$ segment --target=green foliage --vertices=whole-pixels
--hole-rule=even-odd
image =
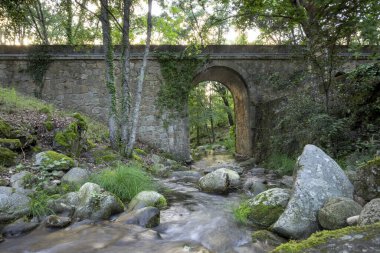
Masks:
[[[290,241],[287,243],[281,245],[270,253],[290,253],[288,252],[294,253],[305,252],[306,249],[317,247],[319,245],[327,243],[329,240],[334,239],[340,238],[344,236],[353,234],[366,232],[377,231],[380,229],[380,222],[374,224],[366,226],[352,226],[336,230],[331,230],[333,231],[327,230],[323,231],[312,234],[309,238],[302,241]],[[371,232],[374,233],[376,232]]]
[[[48,201],[52,199],[52,196],[48,194],[44,191],[37,191],[30,196],[31,199],[29,203],[30,213],[31,216],[36,217],[42,217],[47,215],[54,214],[53,210],[51,210],[48,206]]]
[[[180,53],[156,53],[159,62],[162,75],[164,79],[158,94],[157,103],[161,111],[166,111],[170,112],[172,117],[184,114],[189,93],[192,87],[192,83],[196,70],[200,68],[205,63],[205,59],[199,57],[199,53],[195,47],[188,47],[186,50]]]
[[[16,153],[11,150],[7,148],[0,147],[0,165],[5,166],[11,166],[15,164],[15,160],[17,156],[17,153]]]
[[[59,169],[59,168],[63,169],[73,167],[75,164],[73,159],[63,154],[58,153],[54,151],[46,151],[44,157],[45,157],[42,161],[41,163],[42,167],[49,169]]]
[[[271,169],[277,172],[281,175],[292,175],[294,169],[295,163],[295,159],[293,159],[289,157],[285,154],[279,154],[275,153],[270,155],[266,161],[266,162],[265,166],[269,169]]]
[[[34,93],[37,98],[41,98],[44,86],[44,78],[47,71],[51,62],[52,62],[50,53],[47,48],[46,46],[39,46],[30,51],[28,55],[28,66],[27,70],[28,72],[31,76],[32,77],[36,87]]]
[[[103,164],[101,163],[111,164],[119,162],[121,159],[121,155],[111,149],[96,149],[98,150],[93,150],[93,152],[92,153],[95,160],[95,164]]]
[[[8,123],[4,121],[0,118],[0,137],[8,138],[12,135],[11,134],[12,129]],[[1,88],[0,91],[1,93]]]
[[[236,220],[241,223],[244,224],[249,224],[249,222],[248,217],[251,211],[251,209],[247,201],[245,201],[240,204],[238,208],[233,209],[233,213]]]
[[[16,92],[15,89],[0,88],[0,106],[1,104],[0,110],[8,111],[13,110],[35,110],[39,111],[41,110],[44,114],[47,110],[50,112],[54,110],[53,106],[35,98],[23,96]],[[0,122],[0,129],[1,127],[1,120]]]
[[[93,175],[90,180],[90,181],[99,185],[106,190],[114,194],[119,197],[123,201],[128,202],[137,194],[142,191],[151,190],[155,190],[155,186],[153,182],[151,177],[146,174],[141,166],[137,164],[119,164],[114,167],[102,171],[98,174]]]

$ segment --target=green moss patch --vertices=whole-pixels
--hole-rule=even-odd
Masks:
[[[4,121],[1,118],[0,120],[0,137],[3,138],[10,138],[12,129],[9,124]]]
[[[1,147],[0,147],[0,165],[7,166],[11,166],[15,164],[15,160],[18,154],[7,148]]]
[[[47,152],[43,152],[43,153],[40,165],[49,170],[67,170],[74,166],[75,164],[73,159],[63,154],[58,153],[54,151],[45,151]]]
[[[286,253],[290,252],[294,253],[303,252],[307,249],[317,247],[322,244],[330,242],[329,240],[341,238],[341,237],[357,233],[364,233],[373,230],[380,230],[380,222],[375,224],[366,226],[360,226],[348,227],[336,230],[327,230],[315,233],[311,235],[308,239],[301,241],[291,241],[285,244],[283,244],[278,247],[270,253]]]
[[[0,147],[7,148],[13,150],[21,149],[22,145],[19,139],[6,139],[0,138]]]

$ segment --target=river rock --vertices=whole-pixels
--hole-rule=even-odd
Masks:
[[[355,190],[355,194],[359,197],[363,198],[364,200],[369,201],[375,198],[380,198],[380,157],[376,157],[375,159],[368,162],[364,166],[360,167],[356,170],[356,174],[354,178],[353,177],[353,182]]]
[[[237,172],[224,168],[220,168],[202,177],[199,181],[199,185],[202,191],[216,193],[226,193],[228,190],[236,188],[240,185],[240,177]]]
[[[354,215],[356,216],[348,217],[346,220],[347,224],[350,226],[354,226],[358,224],[360,215]]]
[[[175,171],[171,173],[171,176],[173,180],[183,182],[189,182],[194,183],[198,182],[201,177],[202,177],[199,171],[188,170],[186,171]]]
[[[29,232],[34,229],[40,224],[36,222],[33,222],[25,221],[24,218],[21,218],[6,226],[2,229],[2,235],[3,233],[6,237],[17,236]]]
[[[362,207],[357,203],[351,199],[340,197],[332,198],[327,201],[324,205],[318,212],[318,220],[320,224],[324,229],[328,229],[332,230],[342,228],[348,225],[346,221],[349,217],[360,214]]]
[[[87,170],[77,167],[75,167],[71,169],[62,177],[62,181],[64,182],[75,183],[81,183],[87,180],[90,175],[90,174]]]
[[[76,209],[75,210],[73,216],[74,218],[83,219],[90,219],[95,220],[108,219],[111,215],[119,213],[124,211],[124,206],[120,199],[108,192],[103,190],[99,185],[92,183],[88,182],[81,187],[78,192],[72,192],[67,194],[62,198],[58,200],[54,201],[50,205],[55,207],[60,206],[70,206]]]
[[[35,155],[35,165],[39,166],[49,171],[56,170],[61,170],[66,171],[73,167],[74,165],[74,160],[71,158],[63,154],[55,152],[56,151],[44,151],[46,152],[41,152]]]
[[[274,233],[271,232],[267,230],[259,230],[252,233],[252,241],[253,243],[260,242],[270,246],[276,247],[286,242],[286,239],[283,238]]]
[[[265,181],[266,180],[254,177],[252,178],[247,178],[243,186],[243,190],[247,192],[250,195],[255,196],[267,190],[267,186]]]
[[[280,216],[284,211],[290,197],[290,191],[286,189],[277,188],[273,188],[259,194],[255,197],[251,199],[246,202],[250,210],[249,209],[248,219],[256,225],[266,228],[272,225]]]
[[[5,223],[19,218],[25,215],[29,214],[29,206],[30,198],[23,194],[19,192],[15,192],[13,188],[9,187],[0,187],[0,223]]]
[[[160,211],[158,208],[152,207],[146,207],[124,214],[123,214],[117,218],[115,222],[119,222],[125,224],[133,224],[148,228],[152,228],[158,226],[160,222]]]
[[[363,209],[360,214],[358,224],[361,225],[367,225],[375,223],[380,221],[380,198],[378,198],[372,200],[363,207]]]
[[[150,206],[153,207],[157,207],[155,208],[161,209],[165,208],[167,206],[167,202],[164,196],[157,192],[153,191],[142,191],[135,196],[128,205],[128,211],[131,211]]]
[[[296,177],[291,198],[284,212],[273,226],[273,230],[284,237],[298,239],[307,237],[311,234],[319,229],[319,225],[317,219],[317,212],[328,199],[335,197],[345,197],[353,199],[353,187],[345,174],[336,162],[317,147],[313,145],[306,145],[301,155],[297,161],[295,171]]]
[[[61,217],[57,215],[51,215],[47,217],[46,220],[45,226],[47,227],[54,228],[63,228],[69,226],[71,222],[71,218],[69,217]]]
[[[26,179],[33,177],[33,174],[28,171],[22,171],[20,172],[15,174],[11,176],[10,181],[12,187],[15,188],[23,188],[25,187],[25,183]]]

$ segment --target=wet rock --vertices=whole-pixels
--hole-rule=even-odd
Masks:
[[[71,169],[62,177],[62,181],[64,182],[75,183],[82,183],[86,181],[90,175],[90,174],[87,170],[77,167],[75,167]]]
[[[15,188],[25,188],[25,183],[27,183],[27,180],[32,178],[33,176],[33,174],[27,171],[24,171],[17,173],[11,176],[10,181],[12,187]]]
[[[359,215],[355,215],[355,216],[350,217],[346,219],[346,221],[349,226],[353,226],[357,225],[359,221],[359,217],[360,217]]]
[[[351,199],[347,198],[340,197],[336,198],[330,198],[318,212],[318,220],[321,226],[325,229],[330,229],[330,230],[342,228],[348,225],[346,221],[349,217],[360,214],[362,207],[357,203]]]
[[[239,165],[244,168],[253,168],[255,166],[256,162],[255,158],[250,158],[250,159],[240,162]]]
[[[49,171],[56,170],[61,170],[66,171],[73,167],[74,165],[74,160],[71,158],[63,154],[58,153],[54,151],[44,151],[46,152],[41,152],[35,155],[35,165],[40,166],[45,169]]]
[[[276,247],[286,242],[287,240],[279,236],[278,235],[267,230],[258,230],[260,231],[255,231],[252,235],[252,241],[253,243],[258,242],[260,242],[270,246]]]
[[[193,171],[189,170],[187,171],[176,171],[171,173],[171,177],[176,181],[183,182],[189,182],[194,183],[198,182],[201,177],[201,174],[197,171]]]
[[[206,174],[209,173],[213,172],[219,169],[226,169],[234,171],[240,175],[243,174],[244,170],[242,167],[236,165],[230,164],[226,163],[228,164],[223,164],[212,166],[207,167],[204,171]]]
[[[367,225],[375,223],[380,221],[380,198],[378,198],[372,200],[363,207],[363,209],[360,214],[358,224],[361,225]]]
[[[250,195],[255,196],[267,190],[267,186],[265,180],[263,179],[258,178],[254,177],[255,178],[248,178],[245,182],[243,186],[243,190],[249,193]]]
[[[47,217],[46,220],[45,226],[51,228],[63,228],[69,226],[71,222],[71,218],[69,217],[62,217],[55,215],[51,215]]]
[[[83,219],[88,219],[97,220],[108,219],[111,215],[119,213],[124,211],[124,206],[122,202],[117,197],[110,193],[105,191],[99,185],[92,183],[85,183],[79,190],[78,192],[72,192],[67,194],[62,198],[52,202],[50,205],[56,207],[68,205],[74,207],[75,209],[73,216],[74,218]]]
[[[266,170],[263,168],[254,168],[250,170],[250,173],[253,175],[258,177],[263,176],[266,174]]]
[[[153,191],[142,191],[135,196],[128,205],[128,211],[131,211],[150,206],[153,207],[157,207],[155,208],[161,209],[165,208],[167,206],[167,202],[164,196],[157,192]]]
[[[380,198],[380,157],[376,157],[375,159],[370,161],[365,165],[357,169],[355,178],[353,176],[353,182],[355,190],[355,194],[359,197],[363,198],[364,200],[369,201],[375,198]]]
[[[284,211],[290,197],[290,191],[286,189],[277,188],[273,188],[263,192],[259,194],[255,197],[246,201],[243,205],[246,203],[248,209],[249,207],[248,220],[261,227],[267,228],[277,221],[277,220]]]
[[[281,180],[280,181],[281,185],[288,188],[292,188],[294,183],[293,177],[291,176],[283,176]]]
[[[317,147],[313,145],[306,145],[301,155],[298,159],[296,166],[296,179],[294,184],[292,196],[284,212],[273,226],[273,230],[277,233],[288,238],[303,238],[307,237],[312,233],[318,230],[319,226],[317,219],[317,212],[328,199],[335,197],[345,197],[353,199],[353,187],[345,174],[336,162]]]
[[[115,222],[117,222],[125,224],[133,224],[138,225],[143,227],[152,228],[158,226],[160,222],[160,212],[158,208],[152,207],[147,207],[139,209],[138,209],[128,213],[120,215]]]
[[[2,229],[2,234],[6,237],[18,236],[25,233],[29,232],[36,228],[39,224],[40,223],[26,221],[22,218],[6,226]]]
[[[29,207],[30,198],[23,194],[19,192],[15,192],[14,188],[8,187],[0,187],[0,223],[5,223],[9,221],[17,219],[23,216],[28,214],[30,210]]]
[[[225,193],[229,190],[233,188],[237,188],[240,184],[240,176],[234,171],[228,169],[222,168],[221,168],[202,177],[199,181],[199,185],[202,191],[216,193]]]

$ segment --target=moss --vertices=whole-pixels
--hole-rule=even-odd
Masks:
[[[138,148],[135,148],[134,151],[136,154],[145,156],[146,155],[148,154],[143,150]]]
[[[50,166],[54,167],[54,169],[67,169],[73,167],[75,164],[73,159],[63,154],[58,153],[54,151],[46,151],[45,154],[45,158],[42,162],[41,165],[48,168]],[[55,164],[58,162],[60,164]]]
[[[285,209],[281,206],[280,205],[276,206],[268,206],[264,204],[259,204],[251,209],[251,211],[248,217],[251,220],[256,224],[263,227],[268,227],[277,221],[277,220],[284,211]]]
[[[0,138],[0,147],[9,148],[7,149],[15,150],[19,149],[23,146],[22,145],[19,139],[6,139]]]
[[[359,168],[361,168],[365,169],[375,167],[380,167],[380,156],[376,156],[373,160],[370,160],[364,164],[364,165]]]
[[[380,222],[366,226],[356,226],[348,227],[336,230],[327,230],[315,233],[311,235],[308,239],[301,241],[291,241],[285,244],[281,245],[270,253],[285,253],[290,252],[294,253],[303,252],[307,249],[315,247],[322,244],[327,243],[331,239],[335,239],[340,238],[346,235],[349,235],[355,233],[360,233],[376,229],[376,230],[380,229]]]
[[[1,118],[0,120],[0,137],[5,138],[10,138],[10,137],[12,130],[12,129],[9,124],[4,121]]]
[[[17,156],[17,153],[16,153],[11,150],[7,148],[0,147],[0,165],[7,166],[11,166],[15,164],[15,160]]]
[[[251,209],[247,201],[241,203],[238,208],[234,209],[233,212],[235,219],[241,223],[246,224],[250,223],[249,222],[248,217],[251,211]]]
[[[167,202],[165,198],[166,197],[160,197],[157,202],[155,206],[156,208],[161,209],[166,208],[167,206]]]
[[[98,149],[100,150],[96,150],[92,153],[95,161],[95,164],[110,163],[112,163],[120,160],[121,159],[120,155],[116,153],[112,150],[106,149]]]

